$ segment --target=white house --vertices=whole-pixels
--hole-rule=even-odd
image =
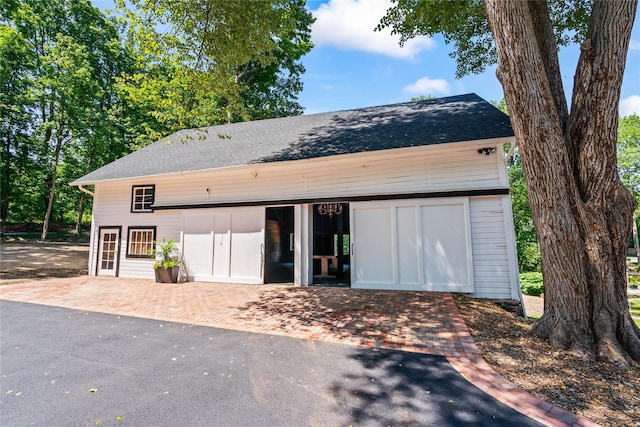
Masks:
[[[257,284],[283,282],[299,285],[328,284],[375,289],[464,292],[476,297],[520,299],[516,252],[507,174],[503,145],[515,141],[508,117],[474,93],[437,99],[336,112],[230,124],[198,130],[183,130],[103,167],[71,183],[86,191],[85,185],[95,185],[89,274],[147,278],[154,277],[149,251],[157,240],[177,239],[190,276],[197,281]]]

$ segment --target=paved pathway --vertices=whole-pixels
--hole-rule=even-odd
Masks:
[[[97,312],[139,317],[249,332],[254,332],[361,346],[400,350],[445,356],[451,365],[469,381],[485,392],[534,419],[549,425],[593,425],[588,421],[553,406],[519,389],[496,373],[482,358],[451,296],[445,293],[399,292],[313,287],[297,287],[277,285],[243,285],[200,283],[158,284],[148,280],[140,280],[83,276],[82,277],[0,286],[0,298]]]
[[[538,423],[486,394],[460,376],[442,356],[299,339],[85,311],[42,305],[0,300],[2,363],[0,387],[0,424],[4,427],[35,425],[40,426],[155,426],[314,426],[388,426],[481,427],[542,427]]]

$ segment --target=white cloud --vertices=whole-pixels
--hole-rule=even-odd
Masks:
[[[635,114],[640,116],[640,95],[632,95],[620,101],[619,109],[619,113],[620,117],[624,117]]]
[[[632,39],[630,41],[629,50],[640,50],[640,40]]]
[[[316,20],[312,27],[312,40],[318,46],[326,45],[346,50],[357,50],[380,54],[398,58],[411,59],[423,50],[428,50],[435,47],[435,42],[429,37],[421,36],[407,41],[401,49],[399,45],[400,36],[391,34],[391,30],[388,28],[380,32],[374,30],[392,3],[388,0],[331,0],[326,4],[322,4],[317,10],[312,12]]]
[[[412,84],[406,86],[401,90],[405,93],[413,95],[429,95],[442,94],[447,95],[450,91],[450,85],[446,80],[442,79],[431,79],[427,77],[423,77]]]

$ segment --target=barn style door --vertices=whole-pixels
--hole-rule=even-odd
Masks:
[[[352,288],[473,292],[473,280],[468,199],[464,198],[453,198],[353,203],[351,207],[352,251]]]
[[[254,284],[263,283],[264,243],[265,212],[263,207],[234,210],[213,210],[195,213],[186,213],[183,217],[183,252],[188,272],[195,280],[236,283],[250,283]]]

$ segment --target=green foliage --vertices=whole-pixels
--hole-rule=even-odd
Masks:
[[[493,39],[485,16],[481,0],[454,0],[445,2],[433,0],[392,0],[393,5],[382,19],[377,30],[390,27],[393,34],[401,34],[401,44],[414,37],[422,35],[431,36],[442,34],[447,44],[453,44],[454,48],[450,56],[455,59],[457,64],[456,77],[481,73],[488,67],[497,63],[497,56]],[[587,29],[591,7],[591,0],[574,0],[570,2],[562,0],[549,0],[550,14],[554,27],[558,45],[563,46],[583,40]]]
[[[31,84],[30,71],[34,68],[35,57],[27,47],[27,42],[18,30],[0,23],[0,139],[2,143],[2,148],[0,152],[0,222],[5,223],[9,217],[11,206],[16,197],[25,197],[25,193],[30,188],[15,185],[16,177],[24,174],[31,169],[30,165],[35,147],[28,144],[28,130],[30,102],[29,89]],[[31,171],[38,173],[36,169]]]
[[[527,295],[535,296],[539,296],[544,293],[544,289],[542,273],[534,272],[529,272],[525,273],[520,273],[520,286],[523,293]]]
[[[636,115],[620,118],[618,130],[618,168],[621,181],[632,192],[639,206],[640,204],[640,117]]]
[[[435,96],[431,95],[432,94],[428,94],[426,95],[421,95],[417,97],[412,97],[411,100],[412,102],[419,101],[435,99]]]
[[[78,224],[90,219],[92,199],[67,183],[134,150],[180,129],[202,127],[232,121],[302,114],[302,108],[297,102],[297,94],[302,90],[301,75],[305,70],[299,59],[311,49],[310,28],[313,19],[301,0],[263,0],[247,2],[175,1],[133,1],[139,9],[128,10],[119,1],[121,15],[109,18],[87,0],[5,0],[0,3],[0,138],[3,144],[0,156],[0,224],[61,222]]]
[[[177,243],[174,239],[168,241],[158,242],[154,242],[155,247],[151,255],[157,258],[153,265],[153,269],[162,268],[171,268],[180,265],[181,261]]]
[[[13,70],[9,80],[21,90],[2,91],[6,98],[6,104],[13,106],[14,115],[9,115],[8,126],[3,122],[3,136],[10,133],[9,138],[3,137],[4,150],[3,165],[8,165],[7,172],[3,174],[3,210],[2,222],[60,222],[67,221],[83,196],[66,185],[70,180],[122,154],[118,146],[116,127],[111,111],[116,102],[113,88],[115,77],[124,71],[125,60],[116,23],[86,1],[58,0],[21,0],[3,4],[0,14],[11,32],[5,30],[0,37],[7,41],[7,34],[22,41],[19,46],[0,42],[11,49],[3,49],[2,58],[18,58],[9,62]],[[74,164],[74,173],[63,173],[70,170]]]
[[[521,159],[516,149],[513,156],[509,161],[508,168],[508,174],[510,183],[511,197],[519,268],[521,272],[541,272],[541,257],[537,240],[537,236],[528,197],[528,193],[521,161]]]
[[[301,75],[305,70],[299,59],[311,49],[310,28],[313,19],[301,0],[283,0],[240,2],[208,2],[200,0],[189,0],[184,2],[135,0],[133,4],[137,11],[127,10],[123,2],[119,3],[129,22],[127,45],[137,52],[136,72],[121,79],[119,88],[128,105],[133,106],[139,114],[129,128],[138,130],[138,145],[143,145],[180,129],[201,127],[222,123],[302,114],[303,109],[297,102],[297,95],[302,89]],[[170,29],[158,32],[158,23]]]
[[[640,298],[636,298],[634,299],[629,299],[629,305],[631,314],[638,316],[640,316]]]

